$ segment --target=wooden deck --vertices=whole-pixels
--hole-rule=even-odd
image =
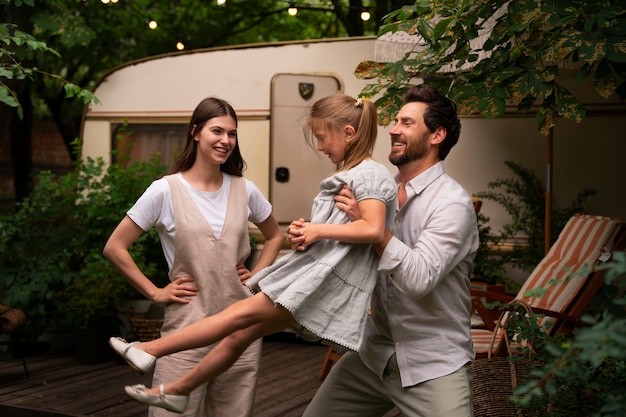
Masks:
[[[122,390],[124,385],[143,383],[150,386],[151,375],[141,376],[120,361],[113,360],[93,365],[80,364],[73,355],[32,355],[26,358],[30,378],[26,378],[20,359],[0,361],[0,417],[76,417],[80,416],[109,417],[147,417],[147,407],[129,399]],[[299,417],[321,383],[319,375],[327,347],[322,345],[296,342],[287,338],[271,338],[264,341],[255,407],[254,417]],[[384,417],[396,417],[401,416],[395,409]]]

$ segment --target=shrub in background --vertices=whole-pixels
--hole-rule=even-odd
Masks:
[[[77,329],[92,326],[114,326],[117,320],[117,307],[127,299],[136,298],[137,293],[102,256],[102,249],[109,236],[130,207],[152,181],[165,173],[166,168],[154,159],[144,162],[121,161],[108,165],[100,158],[96,160],[89,158],[78,163],[72,172],[57,178],[46,170],[37,176],[33,192],[23,201],[17,204],[14,213],[0,216],[0,295],[4,302],[24,311],[28,317],[28,332],[34,339],[48,329]],[[151,278],[159,281],[167,271],[156,232],[152,230],[144,235],[130,248],[141,269]]]
[[[623,388],[626,381],[626,290],[626,252],[615,252],[613,260],[599,267],[606,270],[604,286],[583,318],[583,324],[570,338],[557,335],[533,344],[534,348],[541,347],[538,352],[545,367],[533,370],[533,378],[515,391],[517,395],[513,400],[525,407],[537,402],[549,405],[546,417],[567,417],[575,415],[581,417],[620,417],[626,415],[626,393]],[[524,330],[516,329],[517,332],[526,332],[532,336],[534,330],[531,319]]]
[[[493,201],[501,205],[510,217],[511,222],[503,226],[499,236],[495,236],[497,242],[502,242],[519,237],[525,237],[524,244],[515,244],[511,252],[502,252],[504,262],[520,268],[525,271],[532,271],[545,255],[545,189],[541,182],[531,170],[511,161],[505,161],[505,165],[512,171],[515,177],[499,179],[488,183],[488,191],[477,193],[476,198]],[[550,243],[554,242],[569,219],[574,214],[587,212],[583,205],[587,199],[596,194],[597,190],[589,189],[583,189],[567,207],[557,209],[553,208],[551,219],[551,229]]]

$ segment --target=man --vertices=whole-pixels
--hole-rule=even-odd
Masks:
[[[371,312],[360,351],[346,353],[335,365],[304,413],[304,417],[359,417],[382,416],[395,406],[407,417],[473,417],[469,364],[474,357],[471,338],[469,281],[478,244],[478,233],[475,214],[469,194],[444,171],[442,162],[459,139],[460,127],[455,104],[436,89],[423,84],[412,88],[404,95],[404,103],[390,132],[391,148],[389,159],[398,169],[397,176],[399,209],[396,214],[393,230],[386,230],[384,242],[373,246],[380,257],[379,269],[380,275],[371,303]],[[351,192],[345,188],[336,196],[337,204],[355,219],[359,214]]]

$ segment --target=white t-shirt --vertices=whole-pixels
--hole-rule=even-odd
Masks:
[[[174,261],[175,225],[174,215],[169,185],[164,177],[152,183],[128,211],[127,215],[141,228],[147,232],[152,226],[157,229],[168,266],[170,270]],[[189,192],[193,200],[210,225],[216,238],[220,237],[226,213],[228,198],[232,177],[224,173],[222,187],[213,193],[196,189],[184,179],[181,173],[177,173],[176,175]],[[254,183],[245,178],[248,204],[248,220],[256,224],[263,222],[268,218],[272,211],[272,206]]]

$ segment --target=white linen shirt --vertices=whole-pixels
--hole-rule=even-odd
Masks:
[[[452,373],[474,358],[471,336],[469,278],[473,269],[473,261],[478,245],[478,231],[475,212],[469,195],[464,188],[444,172],[443,163],[439,162],[406,184],[407,200],[403,207],[397,211],[392,231],[394,236],[385,248],[379,263],[379,279],[372,298],[372,310],[366,326],[364,342],[359,353],[365,364],[381,378],[390,357],[396,353],[403,387],[407,387]]]

